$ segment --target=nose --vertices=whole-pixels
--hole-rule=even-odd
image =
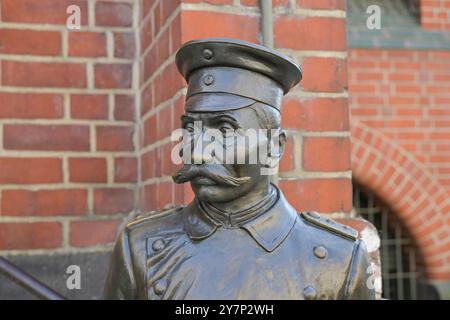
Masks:
[[[195,138],[191,140],[191,159],[194,164],[201,164],[210,163],[214,157],[214,153],[213,142],[209,138],[207,134],[206,135],[204,131]]]

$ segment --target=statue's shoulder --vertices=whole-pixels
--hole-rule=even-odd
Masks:
[[[181,212],[185,207],[182,205],[168,205],[164,209],[155,211],[150,211],[142,214],[138,214],[133,220],[129,221],[126,225],[126,231],[135,233],[140,231],[140,230],[149,232],[147,231],[154,229],[169,228],[178,227],[181,222]]]
[[[314,211],[309,211],[305,212],[301,212],[300,215],[303,220],[306,224],[315,228],[322,231],[322,233],[326,233],[342,238],[346,239],[352,242],[356,241],[358,237],[358,231],[350,227],[337,222],[335,220],[325,217]]]

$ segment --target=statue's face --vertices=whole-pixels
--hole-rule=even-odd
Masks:
[[[185,141],[185,148],[183,152],[184,168],[174,175],[174,180],[179,183],[190,181],[192,188],[198,199],[213,202],[227,202],[243,196],[269,183],[270,176],[262,173],[261,168],[267,167],[261,160],[257,153],[265,152],[265,157],[268,157],[267,140],[262,132],[258,140],[248,138],[248,128],[256,132],[260,129],[264,129],[264,122],[259,119],[255,111],[250,108],[243,108],[237,110],[218,112],[205,112],[199,113],[189,112],[182,116],[182,126],[187,134],[189,142]],[[185,152],[190,152],[190,161],[186,162]]]

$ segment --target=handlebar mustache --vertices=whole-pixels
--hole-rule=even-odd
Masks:
[[[218,184],[234,187],[239,186],[245,183],[251,179],[250,177],[234,177],[224,166],[217,164],[204,164],[200,165],[184,165],[182,168],[172,175],[172,178],[175,183],[180,184],[190,181],[198,177],[206,177],[212,180]]]

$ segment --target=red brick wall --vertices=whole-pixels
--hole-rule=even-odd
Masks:
[[[370,188],[391,206],[408,227],[425,259],[428,275],[432,279],[450,279],[450,234],[449,230],[450,216],[450,92],[450,51],[382,50],[350,49],[349,54],[349,91],[351,111],[353,171],[356,179]]]
[[[139,209],[145,212],[163,207],[168,204],[183,202],[184,187],[174,185],[170,177],[171,173],[175,170],[170,157],[171,147],[170,136],[173,129],[178,127],[177,117],[182,116],[184,96],[182,77],[178,75],[174,60],[175,51],[181,46],[181,24],[180,1],[163,1],[143,1],[139,27],[141,43],[140,50],[140,85],[139,144]]]
[[[283,126],[289,130],[289,140],[285,156],[281,165],[280,184],[290,201],[300,210],[314,209],[322,212],[340,215],[351,211],[351,186],[349,128],[346,86],[346,37],[343,1],[299,1],[295,2],[283,1],[274,1],[275,10],[274,23],[275,45],[277,49],[287,54],[303,65],[304,77],[302,84],[290,93],[286,100],[283,112]],[[173,185],[170,175],[175,169],[170,160],[170,132],[179,126],[179,117],[183,111],[185,85],[174,66],[174,55],[180,44],[195,38],[210,37],[233,37],[260,43],[260,13],[257,1],[241,0],[240,5],[231,0],[211,1],[176,1],[154,1],[144,2],[143,19],[141,23],[141,68],[140,171],[140,206],[143,211],[160,208],[167,204],[188,202],[192,196],[189,187]],[[309,156],[320,151],[322,156],[314,161]]]
[[[352,49],[349,53],[349,83],[351,114],[363,123],[384,133],[388,138],[392,139],[415,156],[449,192],[450,190],[450,108],[450,52],[442,51],[384,50],[370,50]]]
[[[135,208],[137,172],[135,125],[135,88],[137,84],[134,67],[135,45],[135,1],[37,0],[1,0],[0,31],[0,252],[28,249],[67,251],[96,246],[100,249],[115,238],[116,231],[123,218]],[[80,5],[82,31],[70,31],[66,28],[67,8],[71,4]]]
[[[92,250],[92,246],[102,249],[114,239],[119,224],[134,210],[147,211],[160,208],[172,203],[187,203],[192,197],[190,187],[174,185],[170,177],[175,168],[170,159],[172,129],[179,127],[179,119],[184,109],[186,85],[173,64],[175,53],[182,43],[194,38],[209,37],[233,37],[260,43],[260,13],[257,1],[212,0],[208,1],[150,0],[135,1],[127,0],[93,1],[1,0],[0,31],[0,103],[0,252],[15,250]],[[283,123],[290,133],[285,157],[281,165],[280,184],[290,201],[300,210],[312,209],[340,216],[351,211],[350,137],[347,100],[346,47],[344,1],[280,1],[274,1],[275,47],[303,65],[305,75],[302,84],[287,96],[283,112]],[[82,31],[70,31],[65,27],[68,4],[80,5],[82,17]],[[313,161],[310,154],[323,155]]]
[[[443,31],[446,30],[450,30],[450,0],[420,0],[420,18],[422,27],[429,30],[439,30]]]

